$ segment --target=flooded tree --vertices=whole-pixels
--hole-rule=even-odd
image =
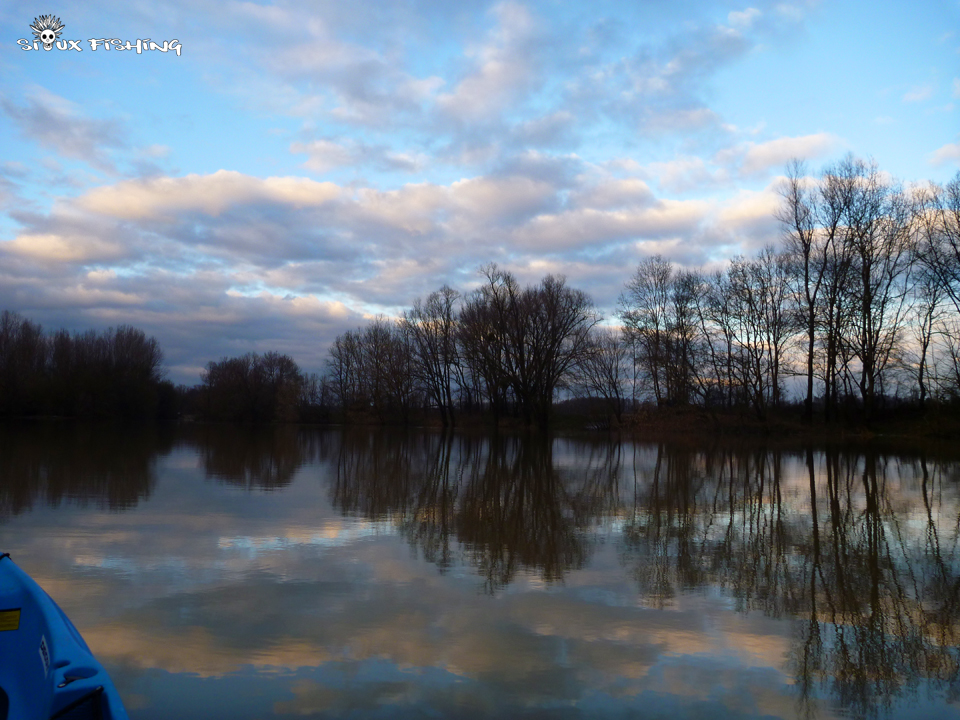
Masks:
[[[414,355],[412,367],[418,379],[439,410],[444,427],[454,424],[455,403],[454,398],[458,364],[457,334],[458,330],[458,306],[460,294],[445,284],[440,290],[431,293],[423,303],[418,297],[411,309],[405,312],[401,324],[402,329],[409,338]]]
[[[626,392],[629,374],[629,347],[620,330],[616,328],[596,327],[590,333],[587,346],[581,359],[577,364],[573,372],[572,386],[585,398],[598,398],[603,401],[608,416],[614,418],[617,425],[621,424],[627,401]]]
[[[21,415],[35,412],[41,403],[49,346],[43,336],[41,326],[15,313],[4,311],[0,316],[0,415]]]
[[[303,376],[297,364],[288,356],[273,351],[264,354],[250,353],[241,356],[208,363],[206,371],[202,375],[202,413],[210,419],[253,422],[296,421]]]
[[[398,420],[405,421],[420,392],[416,376],[413,339],[400,324],[378,317],[372,324],[343,334],[334,341],[327,362],[328,376],[332,394],[346,417],[372,418],[381,423]]]
[[[513,275],[492,265],[482,269],[486,281],[467,302],[461,313],[461,341],[464,359],[474,374],[482,377],[496,415],[505,403],[507,392],[511,390],[525,423],[543,428],[549,425],[555,393],[559,384],[587,354],[589,331],[600,320],[591,301],[584,292],[567,286],[565,278],[548,274],[538,285],[521,289]]]
[[[163,354],[158,342],[139,329],[125,325],[99,332],[92,330],[77,334],[62,330],[46,336],[39,325],[6,310],[0,315],[0,415],[56,415],[74,417],[152,418],[157,416],[164,394],[173,387],[163,381]]]
[[[805,364],[806,392],[804,402],[804,418],[810,424],[813,419],[816,344],[820,305],[819,300],[826,273],[828,255],[825,247],[832,242],[832,236],[818,228],[816,190],[810,187],[805,178],[805,167],[799,160],[793,160],[787,167],[785,184],[781,189],[782,204],[776,214],[785,232],[785,251],[792,260],[791,284],[798,322],[805,333]]]

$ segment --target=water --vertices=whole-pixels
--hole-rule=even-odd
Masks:
[[[0,429],[0,550],[7,551],[64,607],[112,676],[133,718],[627,718],[960,717],[960,631],[960,463],[944,454],[883,454],[876,450],[657,445],[594,439],[550,439],[402,432],[204,427],[152,430],[38,424]]]

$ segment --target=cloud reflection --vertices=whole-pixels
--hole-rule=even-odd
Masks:
[[[367,433],[286,429],[254,441],[241,431],[234,435],[236,462],[227,461],[231,434],[225,429],[194,428],[148,446],[155,479],[150,493],[112,513],[110,501],[26,509],[0,523],[0,539],[57,598],[116,677],[121,692],[143,704],[143,717],[181,716],[178,697],[198,697],[203,708],[227,693],[257,693],[233,718],[294,714],[313,716],[614,716],[639,712],[680,716],[793,717],[799,711],[868,713],[929,694],[933,708],[957,690],[956,524],[960,495],[945,479],[951,463],[918,454],[886,461],[874,453],[791,453],[761,449],[698,450],[569,440],[544,442],[414,433]],[[48,433],[44,443],[22,444],[36,457],[58,438]],[[12,468],[29,467],[27,450]]]

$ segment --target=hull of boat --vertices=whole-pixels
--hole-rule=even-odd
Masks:
[[[32,578],[4,554],[0,556],[0,711],[0,720],[32,720],[81,717],[102,720],[127,720],[127,715],[114,686],[103,667],[96,659],[75,627],[59,607]]]

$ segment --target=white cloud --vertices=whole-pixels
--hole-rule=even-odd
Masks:
[[[719,153],[715,159],[722,164],[739,162],[741,174],[751,176],[761,175],[773,168],[779,169],[792,159],[809,159],[825,155],[833,151],[839,144],[839,139],[827,132],[797,137],[784,137],[762,143],[749,142]]]
[[[470,50],[468,54],[475,59],[475,66],[451,91],[437,96],[437,105],[446,114],[462,121],[484,119],[498,114],[507,102],[516,99],[521,92],[530,88],[537,78],[530,50],[535,46],[533,39],[535,23],[528,10],[521,5],[510,2],[503,2],[494,7],[493,12],[497,20],[497,26],[488,37],[486,43]]]
[[[556,214],[544,214],[536,217],[516,230],[513,235],[520,248],[542,252],[560,252],[595,247],[636,238],[655,239],[676,235],[691,235],[705,216],[711,204],[704,201],[684,201],[662,200],[649,207],[638,209],[600,210],[592,208],[572,210]]]
[[[332,183],[292,177],[271,177],[260,179],[234,171],[221,170],[209,175],[192,174],[179,178],[158,178],[146,180],[132,180],[93,189],[77,201],[80,207],[102,214],[122,219],[171,219],[181,212],[201,212],[211,216],[217,216],[230,206],[254,202],[269,202],[296,207],[317,206],[331,202],[340,196],[340,189]]]
[[[950,144],[946,144],[929,155],[929,162],[933,165],[937,166],[949,163],[960,163],[960,143],[954,143]]]
[[[727,180],[729,175],[724,171],[710,168],[703,157],[684,155],[669,161],[649,163],[643,170],[645,176],[654,181],[664,190],[672,192],[685,192],[695,189],[702,189]]]
[[[607,180],[572,194],[570,200],[571,206],[581,208],[593,207],[599,209],[646,206],[656,201],[649,187],[644,181],[637,178]]]
[[[127,251],[120,243],[108,241],[92,235],[72,235],[48,233],[26,233],[18,235],[15,239],[0,246],[12,253],[42,261],[66,263],[75,262],[109,261],[118,259],[126,255]]]
[[[724,204],[717,214],[718,227],[735,236],[758,230],[764,235],[761,242],[773,244],[778,236],[764,233],[776,225],[775,214],[780,204],[780,196],[771,188],[761,191],[741,191],[731,200]]]
[[[909,103],[920,102],[928,99],[933,95],[934,89],[933,85],[929,83],[923,85],[915,86],[909,90],[902,96],[902,100]]]
[[[328,140],[316,140],[308,143],[295,142],[290,145],[290,151],[295,154],[308,154],[308,159],[303,163],[305,167],[322,173],[343,166],[349,165],[354,162],[355,156],[351,150],[341,145]]]
[[[111,172],[115,170],[109,151],[127,146],[126,134],[118,122],[111,119],[106,120],[87,117],[80,106],[41,87],[34,87],[27,96],[25,105],[21,106],[0,95],[0,107],[13,121],[23,135],[39,144],[42,148],[53,151],[63,156],[84,161],[99,169]]]
[[[733,26],[747,28],[751,26],[758,17],[762,14],[760,10],[751,7],[743,11],[731,11],[728,15],[728,22]]]
[[[406,172],[418,171],[427,161],[427,157],[422,153],[406,153],[393,151],[383,147],[365,144],[352,140],[340,144],[324,138],[306,143],[298,142],[291,143],[289,148],[291,153],[309,155],[303,166],[316,172],[323,173],[346,167],[372,167],[383,170]]]

